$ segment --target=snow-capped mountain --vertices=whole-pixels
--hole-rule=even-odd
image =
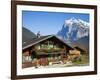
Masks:
[[[77,40],[87,36],[89,36],[89,23],[80,19],[70,18],[72,19],[66,20],[65,21],[63,25],[61,30],[59,31],[58,31],[57,35],[61,38],[70,42],[77,41]]]

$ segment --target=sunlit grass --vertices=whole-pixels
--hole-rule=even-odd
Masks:
[[[88,55],[82,55],[81,58],[81,60],[74,61],[73,64],[74,65],[84,65],[87,64],[85,65],[89,64],[89,60]]]

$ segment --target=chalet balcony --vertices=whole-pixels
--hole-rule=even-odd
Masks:
[[[42,48],[44,49],[37,49],[36,52],[38,54],[45,54],[43,55],[48,54],[66,54],[66,51],[63,49],[56,49],[50,48],[52,49],[48,49]]]

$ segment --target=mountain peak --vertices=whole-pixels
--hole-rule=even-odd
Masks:
[[[76,23],[77,24],[82,25],[89,26],[89,23],[83,20],[72,17],[72,18],[65,20],[65,24],[64,22],[65,26],[67,25],[67,27],[69,27]]]
[[[89,35],[89,23],[83,20],[74,18],[73,16],[72,18],[71,18],[67,20],[65,20],[65,21],[62,28],[57,34],[59,36],[61,36],[59,37],[70,42],[73,41],[77,40],[81,38]]]

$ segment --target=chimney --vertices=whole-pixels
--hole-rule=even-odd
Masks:
[[[37,38],[40,38],[40,31],[38,31],[37,34]]]

